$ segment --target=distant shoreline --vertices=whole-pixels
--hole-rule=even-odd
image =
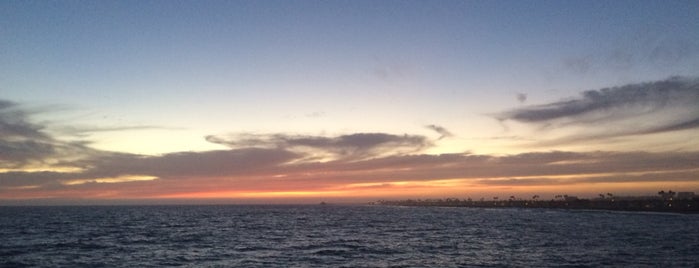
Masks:
[[[483,200],[477,201],[470,200],[448,199],[406,200],[380,200],[372,203],[373,205],[396,206],[421,207],[460,207],[483,208],[529,208],[562,209],[597,210],[617,211],[658,212],[674,213],[695,214],[699,214],[699,198],[681,200],[643,199],[626,199],[622,200],[604,199],[548,200],[500,200],[487,201]]]

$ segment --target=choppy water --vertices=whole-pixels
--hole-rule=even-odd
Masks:
[[[458,267],[485,266],[619,266],[686,267],[699,266],[699,215],[520,209],[501,209],[347,206],[147,206],[63,207],[0,207],[0,266],[11,267],[34,266],[67,267],[151,267],[155,266],[222,267]]]

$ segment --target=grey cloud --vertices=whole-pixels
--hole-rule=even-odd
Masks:
[[[404,181],[418,181],[460,178],[477,184],[504,185],[574,184],[579,183],[669,181],[699,181],[696,163],[699,163],[699,152],[690,153],[602,152],[583,153],[567,152],[545,152],[500,156],[465,154],[419,155],[396,155],[353,161],[295,162],[301,155],[279,148],[245,148],[219,151],[175,153],[158,156],[144,156],[124,154],[117,154],[93,158],[87,170],[75,173],[43,172],[8,173],[0,174],[0,190],[20,186],[41,185],[41,189],[52,189],[58,186],[80,189],[131,189],[128,187],[142,187],[146,182],[121,183],[117,186],[96,183],[73,186],[59,185],[61,181],[68,179],[88,180],[95,178],[135,175],[155,176],[161,180],[148,182],[149,187],[159,187],[176,192],[187,191],[204,184],[211,189],[277,189],[281,186],[290,188],[306,185],[340,186],[349,183]],[[564,179],[552,176],[576,176]],[[285,174],[277,179],[276,174]],[[612,174],[603,176],[597,174]]]
[[[163,128],[155,126],[116,126],[110,127],[84,126],[80,127],[68,126],[52,126],[45,122],[39,124],[32,122],[31,116],[35,114],[52,112],[66,108],[58,106],[48,106],[30,109],[14,102],[0,99],[0,169],[5,168],[15,169],[28,168],[54,168],[58,167],[65,168],[87,168],[95,157],[99,157],[117,154],[112,152],[101,151],[90,147],[88,141],[67,141],[56,137],[65,135],[71,138],[79,138],[93,132],[133,130]]]
[[[73,173],[50,172],[46,171],[41,171],[37,172],[10,172],[0,173],[0,189],[4,188],[23,187],[27,186],[38,187],[40,186],[45,188],[49,185],[55,185],[61,180],[76,178],[81,175]]]
[[[4,139],[28,138],[35,139],[48,139],[49,137],[45,134],[41,132],[41,127],[27,121],[27,113],[22,109],[16,103],[8,101],[0,100],[0,136]]]
[[[39,160],[48,158],[56,153],[56,149],[53,144],[32,140],[12,141],[0,139],[0,167],[8,167],[15,168],[20,167],[32,160]]]
[[[60,187],[63,182],[74,180],[88,180],[100,178],[113,178],[130,175],[143,176],[152,176],[164,180],[192,178],[210,178],[254,176],[279,171],[284,164],[299,157],[294,153],[278,149],[245,148],[245,149],[197,152],[186,152],[174,153],[157,156],[148,156],[116,153],[106,154],[76,161],[75,166],[84,166],[85,170],[74,172],[50,172],[46,171],[30,172],[0,172],[0,188],[7,188],[27,186],[39,186],[43,189]]]
[[[693,56],[699,49],[699,45],[691,42],[685,39],[677,39],[673,40],[666,39],[657,41],[650,50],[647,57],[649,61],[659,67],[666,67],[671,66]]]
[[[611,45],[605,49],[595,51],[591,51],[581,54],[563,58],[560,63],[562,68],[573,74],[583,75],[615,72],[621,74],[630,74],[638,70],[650,68],[666,71],[680,70],[697,63],[699,53],[699,43],[684,36],[668,36],[659,29],[653,30],[643,29],[636,33],[628,33],[630,38]]]
[[[356,133],[332,137],[276,134],[238,134],[228,139],[217,136],[207,136],[206,140],[210,142],[229,146],[233,148],[245,148],[249,147],[266,148],[282,148],[290,150],[310,150],[310,153],[318,153],[331,154],[343,159],[352,160],[389,154],[397,154],[409,152],[417,152],[433,144],[423,136],[411,135],[396,135],[381,133]]]
[[[438,139],[439,140],[444,139],[442,138],[452,137],[454,136],[452,133],[445,128],[437,125],[431,124],[433,125],[429,125],[425,126],[425,127],[434,131],[441,135]]]
[[[27,110],[15,103],[4,100],[0,100],[0,168],[19,168],[31,164],[40,164],[45,163],[50,160],[61,159],[73,159],[82,155],[97,152],[77,142],[67,142],[58,140],[44,132],[44,126],[38,125],[30,122]]]
[[[591,57],[589,56],[585,56],[587,57],[573,57],[563,60],[563,64],[567,70],[571,71],[571,72],[583,74],[588,73],[592,67]]]
[[[392,156],[355,162],[341,162],[311,163],[287,167],[282,171],[275,171],[292,174],[312,171],[318,175],[303,176],[309,181],[324,180],[330,175],[333,181],[341,183],[354,183],[396,181],[413,181],[457,178],[478,180],[489,178],[504,178],[531,177],[546,178],[550,176],[584,176],[588,174],[621,173],[647,173],[650,178],[656,173],[671,172],[696,169],[696,165],[699,161],[699,153],[690,153],[598,152],[586,153],[564,152],[547,152],[543,153],[532,153],[504,156],[460,154]],[[655,181],[664,181],[666,177],[658,175]],[[522,185],[527,182],[518,180],[512,182]],[[615,182],[614,177],[608,177],[609,182]],[[571,184],[570,179],[560,180]]]
[[[526,102],[528,96],[526,95],[528,94],[522,93],[518,93],[517,92],[516,97],[519,103],[523,103]]]
[[[644,124],[635,124],[637,128],[624,130],[618,133],[612,133],[612,135],[624,135],[654,133],[696,128],[699,115],[699,79],[691,78],[674,77],[668,79],[654,82],[634,84],[597,90],[584,91],[579,98],[559,102],[516,109],[495,115],[498,120],[512,120],[527,123],[538,123],[553,127],[571,124],[614,124],[628,120],[636,120]]]
[[[0,99],[0,109],[4,109],[16,105],[15,103],[7,100],[4,100]]]
[[[699,153],[655,153],[633,152],[628,153],[610,152],[577,153],[573,152],[556,152],[532,153],[504,156],[460,154],[426,155],[399,155],[355,161],[341,161],[294,163],[298,155],[278,149],[263,149],[259,148],[224,151],[179,153],[161,156],[143,157],[127,155],[96,162],[96,167],[82,175],[86,177],[99,177],[132,174],[156,176],[168,181],[179,178],[184,179],[224,178],[233,187],[271,187],[277,183],[308,185],[313,184],[334,185],[338,184],[397,181],[417,181],[460,178],[470,180],[477,184],[506,185],[565,184],[610,182],[657,181],[698,180],[696,176],[675,176],[666,174],[696,174]],[[568,179],[548,178],[551,176],[580,176]],[[588,174],[622,174],[599,177]],[[281,180],[273,178],[277,174],[286,174]]]
[[[699,128],[699,118],[695,119],[672,124],[668,124],[654,128],[649,129],[645,131],[641,132],[641,134],[649,134],[665,132],[671,131],[675,131],[688,129]]]
[[[299,157],[297,154],[281,149],[245,148],[243,149],[225,150],[198,152],[183,152],[166,154],[161,156],[145,156],[126,154],[113,155],[94,159],[91,164],[95,167],[84,173],[92,177],[113,176],[132,174],[156,176],[163,178],[172,178],[193,176],[206,177],[211,177],[245,175],[252,175],[263,171],[272,169]]]
[[[499,115],[500,119],[508,119],[525,122],[538,122],[552,120],[565,117],[573,117],[596,111],[605,111],[614,108],[631,108],[636,106],[649,107],[653,109],[659,109],[675,103],[685,103],[695,99],[694,105],[699,98],[699,82],[695,79],[672,78],[665,80],[650,83],[632,84],[620,87],[606,88],[599,90],[592,90],[583,92],[581,98],[548,104],[513,110]]]

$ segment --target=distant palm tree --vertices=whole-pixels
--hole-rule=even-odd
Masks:
[[[669,200],[671,200],[671,202],[674,198],[676,193],[674,191],[670,190],[668,190],[667,195],[669,196]]]

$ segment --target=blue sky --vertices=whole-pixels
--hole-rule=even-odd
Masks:
[[[677,90],[691,96],[673,108],[645,108],[626,103],[614,109],[592,110],[588,114],[542,121],[517,121],[517,114],[553,106],[565,110],[561,101],[591,101],[581,92],[626,85],[643,90],[641,83],[663,81],[676,76],[690,80],[679,84],[692,88],[699,66],[699,6],[696,1],[68,1],[4,1],[0,3],[0,98],[11,102],[30,115],[25,119],[43,132],[63,141],[81,141],[96,150],[153,156],[174,153],[232,149],[205,137],[238,137],[246,135],[337,137],[359,133],[386,133],[394,135],[422,135],[434,141],[422,153],[430,154],[466,152],[499,155],[554,151],[628,151],[643,148],[652,152],[685,151],[699,143],[691,137],[697,130],[652,132],[659,129],[689,122],[698,111],[691,104],[693,91]],[[440,126],[451,135],[443,136],[428,125]]]

